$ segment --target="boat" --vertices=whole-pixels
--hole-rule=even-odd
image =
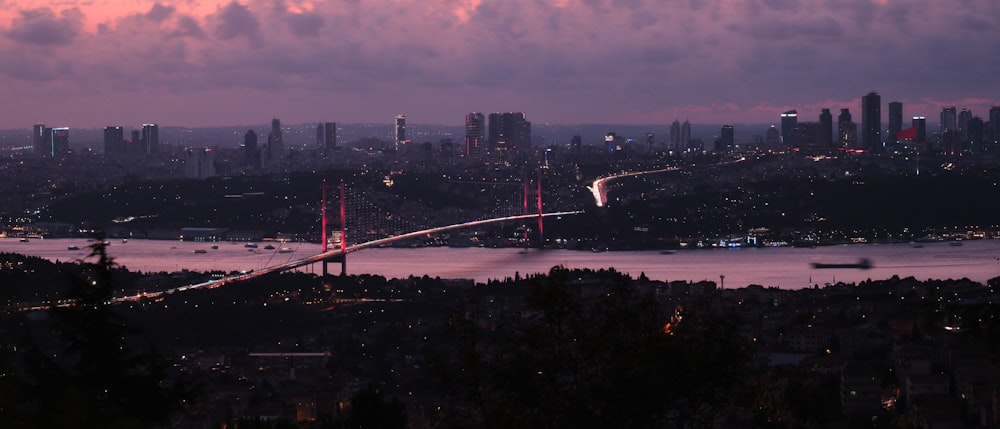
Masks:
[[[193,253],[198,254],[203,254],[207,253],[207,250],[203,249],[197,249],[193,251],[195,252]]]
[[[949,246],[958,247],[958,246],[962,246],[964,244],[960,241],[951,241],[953,242],[949,242]]]
[[[217,245],[213,245],[212,244],[211,249],[216,250],[220,247]]]
[[[269,244],[264,247],[265,250],[273,250],[276,248],[272,245]]]
[[[127,238],[123,238],[122,240],[122,244],[128,243],[128,239]]]
[[[810,265],[816,269],[870,269],[874,267],[871,260],[867,258],[864,258],[855,263],[823,263],[815,262]]]
[[[77,246],[73,245],[67,247],[67,250],[74,251],[79,250],[81,249]]]
[[[278,253],[290,253],[295,251],[291,248],[289,247],[282,247],[277,250]]]
[[[669,255],[676,254],[676,250],[672,250],[668,249],[669,250],[664,250],[660,252],[660,254],[665,255]]]
[[[25,237],[26,238],[20,238],[20,240],[19,241],[23,243],[29,242],[29,239]]]
[[[243,246],[246,248],[255,249],[259,246],[257,244],[253,243],[247,243]]]

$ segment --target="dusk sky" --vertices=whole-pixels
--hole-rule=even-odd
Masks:
[[[143,1],[135,0],[0,0],[0,128],[28,128],[35,123],[72,127],[133,126],[150,121],[166,126],[256,125],[277,117],[289,124],[320,121],[389,123],[397,113],[405,113],[411,123],[459,125],[468,111],[524,111],[533,123],[591,123],[658,124],[687,118],[696,123],[776,122],[779,112],[796,107],[802,119],[815,120],[820,108],[849,108],[860,122],[860,97],[872,89],[882,94],[882,102],[903,101],[905,116],[924,115],[936,125],[941,105],[964,106],[985,119],[989,106],[1000,103],[1000,0],[345,0]]]

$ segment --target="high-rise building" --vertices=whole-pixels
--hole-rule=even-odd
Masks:
[[[685,148],[686,144],[683,147],[680,143],[681,139],[680,132],[680,123],[677,119],[671,124],[670,135],[670,144],[669,149],[676,150],[681,150]]]
[[[144,153],[148,154],[157,153],[159,150],[158,125],[152,123],[142,124],[142,142],[144,146]]]
[[[768,148],[774,148],[780,144],[780,133],[777,128],[773,124],[765,131],[765,143]]]
[[[829,108],[823,108],[819,117],[819,135],[816,143],[821,146],[828,147],[833,146],[833,134],[834,136],[833,127],[832,115]]]
[[[893,143],[897,142],[897,134],[902,130],[903,110],[903,103],[896,101],[888,103],[888,127],[886,139],[888,142]]]
[[[185,153],[185,177],[193,179],[201,179],[215,176],[214,160],[214,152],[209,148],[189,148]]]
[[[268,135],[266,152],[267,151],[267,159],[275,159],[280,158],[284,150],[283,138],[281,124],[279,118],[273,118],[271,125],[271,130]]]
[[[42,124],[34,124],[32,133],[33,137],[33,144],[34,152],[38,154],[45,154],[48,152],[46,148],[46,127]]]
[[[484,114],[479,112],[471,112],[466,115],[465,120],[465,155],[468,156],[478,155],[482,153],[484,149],[485,118]]]
[[[686,149],[690,148],[692,139],[691,136],[691,125],[690,121],[686,119],[681,125],[680,136],[680,141],[681,149]]]
[[[989,111],[989,123],[990,137],[994,145],[1000,145],[1000,106],[992,106]]]
[[[915,136],[914,143],[921,144],[926,143],[926,118],[921,116],[916,116],[912,118],[912,127],[915,128]]]
[[[960,139],[963,144],[969,142],[968,124],[973,116],[970,110],[963,108],[958,115],[958,128]]]
[[[726,124],[721,127],[720,136],[721,150],[729,152],[735,150],[735,141],[734,128],[732,124]]]
[[[44,155],[54,157],[66,154],[69,152],[69,128],[65,127],[58,127],[56,128],[44,128],[45,138],[43,145],[45,149]]]
[[[401,146],[406,143],[406,130],[405,115],[401,114],[397,114],[395,118],[395,149],[399,150]]]
[[[261,162],[260,152],[258,149],[258,135],[251,129],[246,132],[244,136],[243,150],[244,152],[244,161],[245,165],[251,168],[260,168]]]
[[[332,122],[326,122],[324,123],[320,123],[317,127],[317,136],[316,138],[317,146],[324,151],[329,151],[334,149],[337,145],[337,134],[336,123]]]
[[[124,142],[124,132],[122,127],[118,126],[108,126],[104,128],[104,151],[105,155],[120,155],[125,151]]]
[[[940,117],[940,131],[943,135],[945,131],[950,130],[958,130],[957,121],[956,110],[955,106],[944,106],[942,110]]]
[[[880,97],[878,93],[873,91],[862,97],[862,124],[861,129],[862,147],[866,150],[876,152],[881,151],[882,147],[881,134],[881,112]]]
[[[523,112],[509,112],[505,113],[492,113],[489,115],[488,134],[489,140],[488,145],[501,156],[505,156],[505,152],[527,149],[531,147],[531,123],[527,121]]]
[[[974,154],[983,152],[986,148],[985,141],[985,125],[982,119],[978,117],[971,117],[966,123],[967,145],[970,152]]]
[[[794,130],[797,124],[797,110],[793,109],[782,113],[780,116],[781,120],[781,136],[782,144],[786,146],[795,146],[796,144],[794,140]]]
[[[848,108],[841,108],[838,117],[838,138],[837,145],[842,148],[852,148],[856,146],[857,124],[852,120],[852,116]]]

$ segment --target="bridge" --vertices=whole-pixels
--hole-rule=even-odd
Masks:
[[[493,215],[488,218],[421,229],[414,231],[390,235],[353,244],[347,244],[347,194],[342,180],[338,188],[339,211],[338,218],[339,229],[331,240],[329,236],[331,222],[327,207],[327,198],[330,191],[324,180],[321,207],[322,249],[320,253],[251,271],[193,284],[113,298],[113,302],[123,302],[154,298],[164,295],[194,289],[205,289],[248,280],[274,273],[292,270],[318,263],[322,264],[324,276],[328,274],[328,263],[339,263],[341,267],[341,274],[346,274],[346,258],[347,254],[369,248],[384,246],[396,242],[454,230],[468,228],[497,223],[519,221],[537,221],[539,244],[544,243],[543,219],[547,217],[557,217],[580,214],[584,211],[560,211],[547,213],[543,211],[541,181],[539,176],[533,193],[526,182],[522,184],[522,196],[513,200],[520,206],[521,214],[509,214]],[[536,213],[529,213],[529,196],[532,192],[536,197]],[[371,226],[357,229],[378,229]],[[510,185],[510,183],[498,183],[498,185]],[[461,182],[479,184],[484,182]]]

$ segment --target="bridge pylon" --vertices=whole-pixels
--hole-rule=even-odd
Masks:
[[[321,260],[322,270],[322,275],[325,277],[329,275],[328,265],[331,263],[339,263],[341,266],[341,276],[346,275],[346,220],[345,185],[342,179],[339,186],[339,202],[340,238],[339,242],[341,249],[341,254]],[[324,179],[322,186],[321,221],[322,232],[321,237],[322,243],[321,247],[323,254],[329,251],[328,247],[329,243],[328,234],[329,225],[327,211],[327,205],[328,185]]]

